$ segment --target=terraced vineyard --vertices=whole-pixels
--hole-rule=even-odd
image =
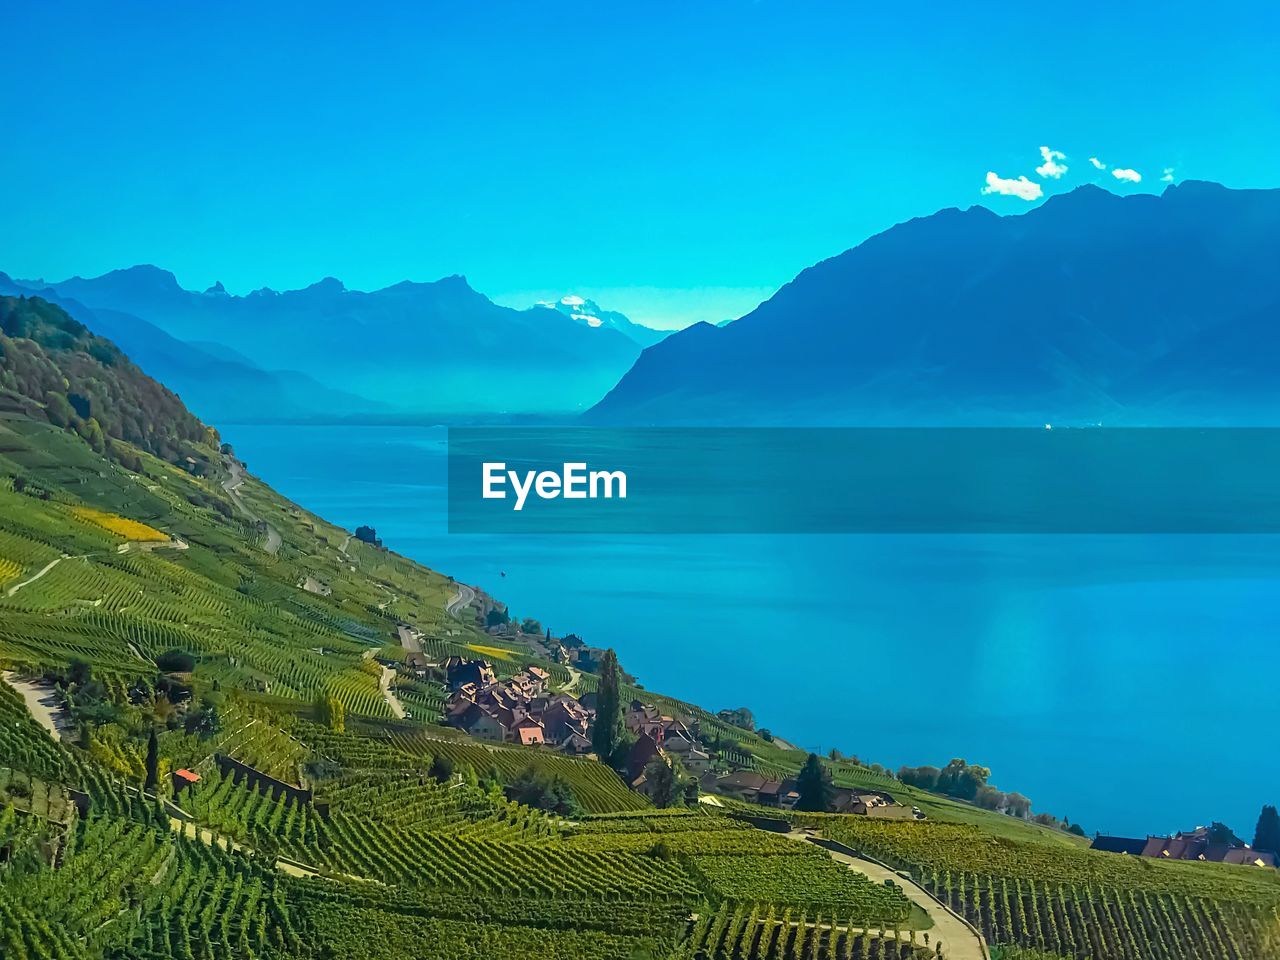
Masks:
[[[787,907],[828,908],[857,919],[860,926],[907,924],[911,913],[909,901],[899,891],[874,884],[864,876],[833,862],[825,853],[793,843],[799,850],[794,856],[769,857],[734,855],[693,855],[690,862],[718,897],[735,902],[765,902]]]
[[[715,913],[700,918],[685,941],[670,960],[805,960],[810,957],[831,960],[911,960],[936,956],[921,940],[907,935],[905,940],[892,935],[892,931],[870,930],[863,927],[858,917],[836,912],[810,911],[741,904],[723,906]]]
[[[408,755],[422,757],[446,756],[456,767],[467,766],[480,773],[495,767],[507,777],[514,778],[531,765],[567,780],[584,811],[594,814],[618,811],[641,810],[650,806],[644,797],[629,790],[611,769],[597,762],[572,758],[547,751],[485,744],[460,739],[450,730],[442,737],[427,732],[412,732],[391,731],[386,734],[388,744]]]
[[[974,827],[934,823],[893,824],[849,818],[811,819],[829,836],[907,871],[932,893],[979,927],[991,942],[1032,947],[1063,956],[1115,958],[1119,960],[1198,960],[1203,957],[1243,960],[1280,955],[1280,877],[1272,870],[1201,863],[1161,862],[1057,845],[1023,843],[985,835]]]

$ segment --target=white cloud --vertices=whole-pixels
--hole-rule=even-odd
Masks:
[[[1174,181],[1174,167],[1167,167],[1163,169],[1161,179],[1162,182],[1171,183]]]
[[[1142,179],[1142,175],[1134,169],[1120,168],[1116,168],[1112,170],[1112,175],[1119,180],[1134,183],[1139,183]]]
[[[1057,162],[1065,159],[1065,153],[1042,145],[1039,149],[1044,162],[1042,165],[1036,168],[1036,172],[1042,177],[1056,179],[1060,179],[1068,170],[1067,166]]]
[[[995,194],[1019,197],[1024,200],[1031,201],[1040,198],[1043,192],[1039,184],[1029,180],[1026,176],[1020,176],[1016,179],[999,177],[994,171],[989,171],[986,175],[986,185],[981,191],[983,195]]]
[[[1105,170],[1107,165],[1095,157],[1090,157],[1089,162],[1098,170]]]

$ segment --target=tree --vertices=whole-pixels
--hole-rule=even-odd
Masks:
[[[1013,792],[1006,795],[1006,799],[1005,810],[1007,814],[1021,819],[1025,819],[1029,816],[1031,808],[1031,803],[1029,799],[1020,793]]]
[[[596,717],[592,732],[592,746],[598,757],[606,760],[611,757],[623,727],[620,698],[620,669],[615,652],[610,648],[601,655],[598,669],[599,677]]]
[[[816,754],[810,753],[797,778],[797,788],[800,796],[795,805],[795,809],[808,812],[826,812],[830,806],[832,789],[825,766]]]
[[[1275,853],[1280,853],[1280,816],[1277,811],[1277,807],[1273,805],[1263,805],[1257,824],[1253,844],[1254,849]]]
[[[438,755],[432,759],[430,770],[431,776],[436,780],[442,783],[446,783],[452,780],[454,772],[454,765],[452,761],[448,756]]]
[[[932,791],[938,790],[938,784],[941,771],[936,767],[927,765],[919,767],[913,767],[903,766],[898,770],[897,777],[902,783]]]
[[[1006,806],[1007,798],[1005,794],[992,786],[985,784],[979,788],[974,800],[976,804],[984,809],[998,811]]]
[[[58,427],[65,428],[71,425],[76,416],[74,411],[64,394],[50,390],[45,396],[45,414],[50,423]]]
[[[196,664],[196,659],[192,654],[176,649],[171,649],[157,656],[155,660],[157,668],[165,672],[188,673],[194,671]]]
[[[338,733],[345,733],[345,706],[342,700],[334,696],[329,696],[325,702],[325,718],[331,731]]]
[[[969,764],[963,759],[955,758],[940,772],[937,789],[944,794],[971,801],[975,799],[980,788],[985,785],[990,775],[990,770],[984,767]]]
[[[580,808],[575,795],[568,783],[558,775],[550,775],[531,764],[503,791],[507,800],[571,818],[580,814]]]
[[[158,788],[158,738],[154,725],[149,732],[148,743],[145,764],[145,778],[144,789],[154,791]]]
[[[203,701],[198,709],[188,714],[185,726],[186,731],[203,737],[217,732],[220,728],[220,719],[216,707],[208,701]]]
[[[685,805],[691,807],[696,808],[699,802],[700,786],[698,779],[694,776],[690,776],[684,781],[683,790],[683,797]]]
[[[675,772],[668,761],[663,756],[656,756],[645,766],[644,773],[647,792],[654,805],[660,808],[671,807],[677,796],[677,783]]]

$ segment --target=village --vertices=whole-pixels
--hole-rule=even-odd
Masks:
[[[443,722],[481,740],[527,747],[541,747],[576,756],[593,756],[591,733],[596,714],[596,693],[584,693],[580,698],[551,689],[549,672],[533,664],[501,680],[490,661],[453,655],[432,666],[448,690]],[[698,792],[784,810],[793,809],[801,796],[796,777],[776,778],[754,770],[734,767],[717,753],[714,738],[704,735],[698,717],[667,713],[656,703],[633,698],[625,707],[623,726],[634,739],[618,771],[631,789],[648,796],[651,788],[646,771],[658,757],[696,781]],[[831,812],[858,814],[876,819],[899,820],[924,819],[919,809],[901,804],[886,792],[832,787]]]

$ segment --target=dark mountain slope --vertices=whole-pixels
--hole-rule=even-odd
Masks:
[[[29,296],[36,295],[59,306],[94,332],[117,343],[122,350],[182,396],[189,405],[207,419],[225,423],[261,419],[294,419],[379,411],[382,406],[352,394],[327,388],[305,374],[283,370],[266,371],[245,357],[223,346],[185,343],[139,317],[111,308],[91,309],[72,297],[61,297],[52,289],[15,281],[0,272],[0,294]]]
[[[114,443],[121,440],[168,460],[175,460],[196,442],[211,444],[217,436],[186,410],[178,397],[145,374],[111,342],[95,335],[60,308],[38,298],[0,297],[0,387],[7,407],[78,433],[98,453],[128,458],[128,452]]]
[[[1280,415],[1280,387],[1267,387],[1278,335],[1273,325],[1280,288],[1272,262],[1280,236],[1280,191],[1238,191],[1191,181],[1156,196],[1119,197],[1090,186],[1053,199],[1027,215],[1000,217],[982,207],[948,211],[901,224],[805,271],[756,310],[727,327],[689,329],[651,348],[588,417],[595,422],[1031,423],[1238,417],[1234,370],[1251,369],[1273,416]],[[1198,366],[1208,350],[1214,366]]]

